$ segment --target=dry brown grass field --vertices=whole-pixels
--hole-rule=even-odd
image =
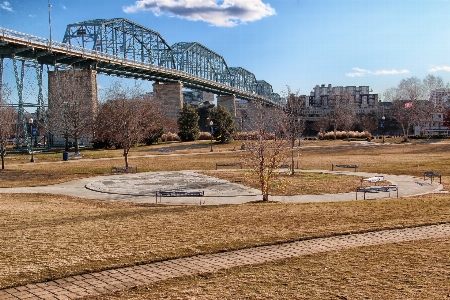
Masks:
[[[210,253],[317,237],[446,222],[450,222],[450,194],[441,194],[372,201],[352,201],[340,203],[295,204],[257,203],[232,206],[156,206],[88,200],[59,195],[37,194],[0,194],[0,289],[95,271],[205,253]],[[189,276],[114,295],[105,296],[101,299],[366,299],[440,299],[449,296],[449,239],[442,239],[372,247],[368,247],[308,256],[251,267],[237,268],[202,276]],[[359,170],[376,173],[405,174],[421,177],[426,170],[442,174],[444,187],[448,188],[450,141],[427,140],[404,144],[395,142],[386,144],[333,141],[303,141],[295,156],[300,169],[331,169],[331,163],[360,164]],[[6,170],[0,172],[0,187],[45,185],[78,178],[110,173],[110,167],[124,165],[120,151],[97,151],[85,150],[83,159],[61,162],[61,154],[36,153],[36,163],[29,163],[29,156],[17,154],[7,155]],[[251,186],[253,181],[240,170],[215,172],[215,162],[237,162],[244,153],[239,150],[240,144],[214,145],[214,152],[209,152],[209,143],[178,143],[137,148],[132,151],[130,161],[139,171],[184,170],[197,170],[232,179],[238,178]],[[334,192],[359,184],[359,178],[318,175],[310,179],[308,173],[283,179],[303,190],[311,186],[318,187],[308,190],[314,194],[317,190]],[[275,185],[274,193],[282,194],[291,192],[286,188],[277,190]],[[166,146],[171,152],[160,152]]]

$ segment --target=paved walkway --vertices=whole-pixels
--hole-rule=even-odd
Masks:
[[[140,203],[156,203],[155,191],[162,190],[205,191],[205,197],[164,197],[157,203],[175,205],[206,205],[239,204],[261,199],[261,194],[259,190],[249,188],[239,184],[200,174],[193,171],[178,171],[176,172],[154,172],[101,176],[76,180],[65,183],[47,186],[19,188],[0,188],[0,193],[44,193],[61,194],[91,199],[122,201],[130,201]],[[431,193],[441,192],[443,186],[436,181],[425,180],[411,176],[401,175],[378,174],[362,172],[316,170],[301,170],[301,172],[318,172],[351,175],[363,178],[378,176],[384,176],[385,179],[398,187],[398,196],[402,197]],[[271,196],[271,200],[283,202],[321,202],[350,201],[356,199],[356,191],[351,193],[312,195],[280,196]],[[378,199],[397,196],[393,193],[380,192],[382,193],[366,193],[366,199]],[[363,193],[358,193],[358,199],[363,199]]]
[[[450,224],[442,224],[429,226],[373,232],[307,240],[271,246],[266,246],[214,254],[200,255],[192,257],[176,259],[138,266],[116,269],[70,277],[42,283],[30,284],[0,291],[0,299],[5,300],[30,299],[45,299],[49,300],[62,299],[76,299],[84,296],[99,295],[143,285],[150,284],[161,280],[188,275],[213,272],[223,269],[235,267],[262,263],[305,255],[330,251],[335,251],[364,246],[378,245],[434,238],[443,238],[450,237]]]

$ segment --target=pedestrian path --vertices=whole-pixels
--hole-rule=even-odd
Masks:
[[[99,295],[149,284],[159,281],[187,275],[215,272],[219,270],[240,266],[258,264],[301,256],[310,254],[341,250],[365,246],[371,246],[435,238],[445,238],[450,237],[450,224],[441,224],[419,227],[389,230],[313,239],[270,246],[265,246],[214,254],[209,254],[170,260],[160,262],[93,273],[69,277],[47,282],[33,284],[0,290],[0,299],[5,300],[31,299],[46,300],[75,299],[87,296]]]
[[[164,197],[157,203],[171,205],[208,205],[239,204],[257,200],[261,200],[261,191],[210,176],[203,175],[193,171],[173,171],[171,172],[146,172],[134,174],[107,175],[88,178],[48,186],[9,188],[0,188],[0,193],[45,193],[60,194],[90,199],[122,201],[141,203],[156,203],[155,191],[162,190],[204,191],[204,197]],[[402,197],[441,192],[443,186],[436,181],[432,183],[423,179],[405,175],[393,175],[361,172],[318,170],[296,170],[300,172],[317,172],[350,175],[362,178],[367,177],[382,176],[392,184],[398,186],[398,196]],[[356,187],[355,192],[335,194],[280,196],[270,196],[271,200],[282,202],[325,202],[348,201],[356,200]],[[382,192],[380,193],[368,193],[365,199],[381,199],[395,196]],[[358,198],[362,200],[362,195]]]

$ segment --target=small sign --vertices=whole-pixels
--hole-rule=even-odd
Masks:
[[[38,128],[34,127],[32,129],[32,136],[34,136],[34,138],[37,134],[37,129]]]

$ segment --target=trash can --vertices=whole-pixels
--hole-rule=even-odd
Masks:
[[[63,154],[63,161],[68,161],[69,159],[69,153],[66,151],[64,151]]]

